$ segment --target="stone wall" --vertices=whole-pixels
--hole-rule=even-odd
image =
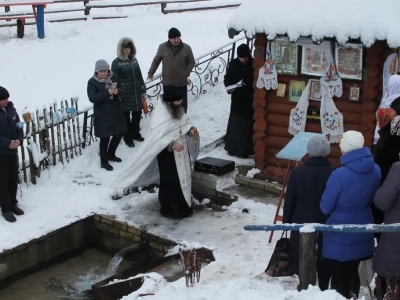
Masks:
[[[0,288],[7,285],[21,277],[25,276],[66,259],[73,257],[90,248],[98,248],[108,252],[113,255],[122,249],[131,245],[136,242],[141,242],[145,248],[150,253],[151,257],[158,258],[164,257],[171,247],[178,245],[173,241],[160,237],[147,232],[145,228],[141,229],[129,225],[125,222],[117,221],[114,216],[99,215],[95,215],[79,221],[49,233],[41,237],[0,253]]]
[[[135,242],[140,242],[149,247],[149,250],[153,252],[156,257],[164,257],[171,247],[177,246],[177,243],[168,239],[156,236],[147,232],[145,228],[142,229],[129,225],[125,222],[116,220],[114,216],[102,215],[94,215],[93,219],[95,228],[95,236],[98,236],[96,243],[96,246],[115,253],[122,249],[131,245]]]
[[[220,176],[193,171],[192,176],[192,194],[196,199],[201,201],[205,199],[209,199],[211,208],[219,210],[223,208],[223,206],[230,206],[233,202],[237,200],[237,196],[232,195],[223,191],[224,188],[230,186],[235,185],[235,178],[238,174],[237,169],[224,175]]]

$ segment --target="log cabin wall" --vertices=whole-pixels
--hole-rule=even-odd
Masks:
[[[281,181],[282,177],[274,157],[293,137],[288,133],[289,118],[291,109],[295,107],[297,103],[289,101],[289,84],[291,80],[305,81],[306,85],[309,79],[318,79],[320,78],[302,75],[296,76],[278,75],[278,82],[286,85],[285,97],[276,97],[276,90],[257,89],[255,83],[257,82],[259,69],[264,65],[267,40],[264,34],[257,34],[254,45],[254,86],[255,90],[253,103],[254,111],[254,134],[253,138],[255,167],[262,171],[256,177],[262,179]],[[395,51],[389,48],[386,42],[377,41],[371,48],[364,48],[364,81],[342,79],[343,85],[343,93],[341,97],[333,97],[334,102],[338,109],[343,114],[344,126],[344,131],[355,130],[363,133],[366,147],[371,147],[376,123],[375,113],[382,96],[382,74],[384,62],[389,54]],[[330,161],[336,166],[340,166],[340,158],[341,154],[339,146],[335,143],[331,145]],[[321,126],[320,121],[307,120],[305,131],[321,133]],[[349,102],[349,93],[352,86],[360,87],[360,95],[359,102]],[[309,100],[309,108],[320,108],[320,101]],[[281,166],[286,167],[289,162],[285,160],[280,160]]]

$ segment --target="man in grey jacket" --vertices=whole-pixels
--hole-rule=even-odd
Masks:
[[[182,105],[184,108],[186,114],[187,110],[187,80],[195,64],[195,62],[192,50],[190,46],[182,42],[181,38],[181,34],[179,30],[175,28],[170,28],[168,35],[168,41],[161,44],[158,49],[156,56],[154,58],[148,73],[148,79],[152,80],[157,69],[162,61],[162,81],[164,92],[164,94],[168,95],[170,91],[175,91],[177,88],[182,97]]]

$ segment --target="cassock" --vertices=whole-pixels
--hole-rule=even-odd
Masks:
[[[182,218],[192,214],[191,203],[191,164],[198,156],[200,143],[198,135],[192,137],[188,134],[193,125],[189,118],[184,113],[180,119],[175,119],[167,108],[167,104],[160,100],[150,117],[148,132],[145,140],[139,149],[132,157],[123,171],[117,175],[112,187],[116,189],[128,189],[133,187],[137,187],[160,182],[159,199],[161,206],[160,213],[166,217],[177,218]],[[184,150],[179,152],[173,149],[175,142],[184,145]]]
[[[225,150],[231,155],[239,157],[247,157],[253,154],[253,127],[254,123],[253,116],[254,111],[253,108],[253,76],[254,70],[252,66],[252,59],[250,56],[246,63],[242,64],[238,58],[231,61],[227,70],[224,81],[225,86],[230,86],[242,81],[243,85],[235,89],[231,95],[231,108],[227,128],[225,139]]]

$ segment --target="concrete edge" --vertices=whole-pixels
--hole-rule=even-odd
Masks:
[[[276,194],[280,194],[281,193],[282,185],[278,183],[260,180],[259,179],[251,178],[242,175],[238,175],[235,179],[235,183],[240,185],[245,186],[256,189],[265,191]]]

